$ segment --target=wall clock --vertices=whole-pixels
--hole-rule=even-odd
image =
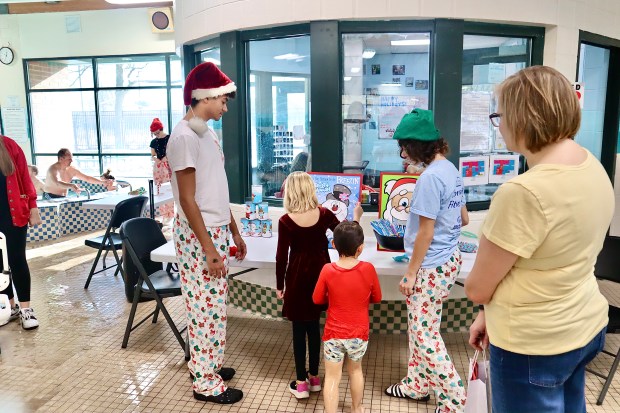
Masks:
[[[8,65],[12,63],[14,59],[14,51],[9,47],[4,46],[6,47],[0,47],[0,63],[7,65]]]

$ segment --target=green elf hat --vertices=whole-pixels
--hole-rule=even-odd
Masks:
[[[393,139],[400,140],[408,140],[410,139],[429,142],[438,140],[440,137],[440,132],[435,128],[432,110],[414,109],[413,111],[403,116],[393,135]]]

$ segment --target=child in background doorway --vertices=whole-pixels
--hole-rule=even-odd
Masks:
[[[325,413],[336,413],[339,399],[339,387],[345,354],[348,356],[347,369],[350,380],[352,403],[352,413],[363,413],[362,405],[364,382],[361,361],[368,347],[369,321],[368,307],[370,303],[380,303],[382,294],[376,271],[372,264],[357,259],[362,252],[364,244],[364,235],[361,226],[356,222],[343,222],[335,228],[333,243],[339,254],[339,259],[336,263],[326,264],[323,268],[313,294],[313,300],[316,305],[329,304],[326,324],[323,337],[325,366],[326,371],[324,395]]]
[[[287,186],[284,202],[284,208],[287,213],[280,218],[278,230],[278,244],[276,258],[277,297],[284,300],[282,314],[293,323],[293,348],[296,371],[296,380],[290,383],[289,390],[297,399],[308,398],[310,391],[321,391],[321,383],[318,374],[320,355],[320,340],[319,317],[325,306],[315,305],[312,300],[312,294],[323,266],[330,261],[326,233],[327,229],[333,230],[340,222],[331,211],[320,206],[316,194],[316,189],[311,177],[306,172],[294,172],[287,177]],[[358,221],[363,211],[359,203],[355,209],[355,217]],[[306,370],[306,336],[308,343],[309,370]]]

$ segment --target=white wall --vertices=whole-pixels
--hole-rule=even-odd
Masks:
[[[136,8],[85,12],[29,14],[21,15],[0,15],[0,45],[10,44],[17,56],[11,65],[0,65],[0,105],[6,106],[8,96],[16,96],[19,106],[26,107],[25,87],[22,59],[29,58],[91,56],[174,52],[174,34],[152,34],[146,8]],[[79,16],[81,24],[81,33],[66,33],[65,16]],[[30,147],[28,142],[21,145],[30,161]]]
[[[578,30],[583,30],[613,38],[620,39],[620,25],[616,24],[620,17],[620,1],[616,0],[405,0],[190,0],[176,0],[175,8],[176,41],[178,45],[193,43],[220,33],[239,29],[265,27],[320,20],[367,20],[437,18],[453,18],[489,22],[542,26],[547,28],[545,43],[544,63],[559,70],[570,79],[574,79],[578,48]]]

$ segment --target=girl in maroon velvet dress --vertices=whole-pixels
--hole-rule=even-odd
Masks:
[[[288,212],[280,218],[278,230],[278,244],[276,258],[277,295],[279,299],[284,299],[283,308],[283,316],[290,320],[293,326],[293,346],[297,380],[290,383],[289,390],[297,399],[309,397],[309,391],[321,391],[321,383],[318,374],[320,355],[320,339],[319,318],[325,307],[313,304],[312,294],[323,266],[331,261],[328,252],[327,228],[333,230],[340,222],[331,211],[320,206],[316,194],[316,189],[311,177],[306,172],[293,172],[287,178],[287,185],[283,208]],[[363,211],[359,203],[355,210],[355,217],[358,221]],[[309,369],[306,371],[306,336],[308,340]]]

